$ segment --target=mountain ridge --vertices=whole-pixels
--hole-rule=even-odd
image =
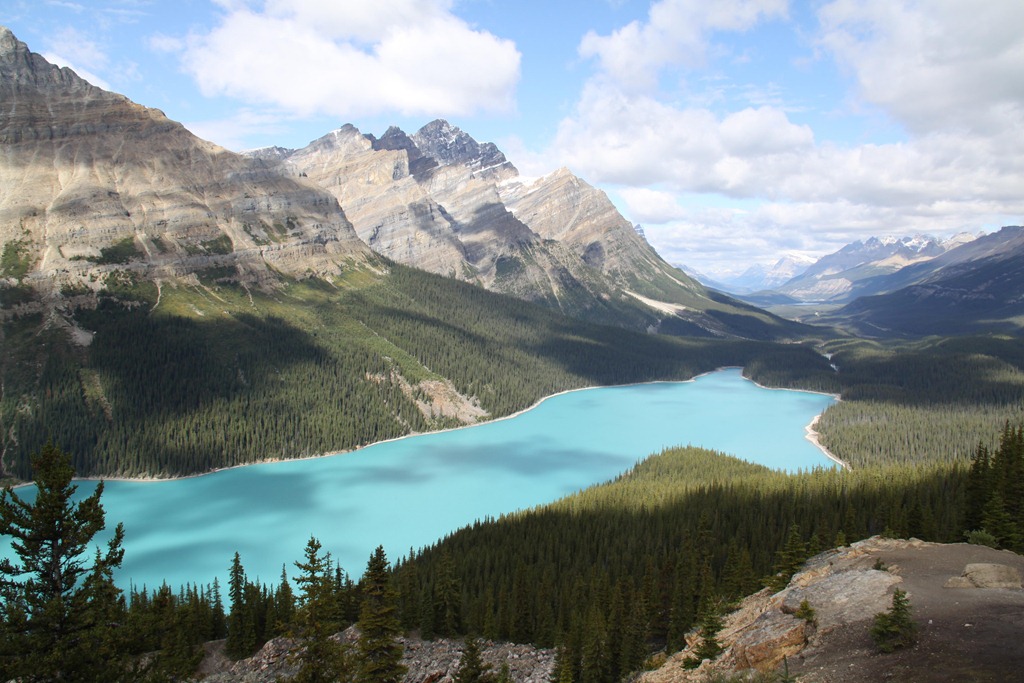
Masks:
[[[920,234],[909,237],[873,237],[853,242],[817,260],[798,275],[772,289],[776,292],[804,302],[847,302],[870,292],[864,283],[869,280],[877,281],[910,265],[928,261],[968,241],[972,236],[962,233],[946,240]]]
[[[379,138],[347,124],[296,150],[267,149],[251,154],[280,161],[295,174],[314,180],[337,198],[361,238],[377,253],[396,261],[541,304],[583,319],[618,324],[636,329],[675,331],[714,336],[786,336],[795,333],[785,322],[708,291],[703,286],[661,259],[638,229],[621,216],[605,194],[563,168],[535,179],[526,179],[493,143],[479,143],[456,126],[438,118],[410,135],[393,125]],[[746,317],[750,325],[735,326]]]
[[[912,265],[876,280],[867,280],[865,290],[879,292],[860,297],[821,319],[869,336],[955,335],[969,333],[1020,333],[1024,311],[1024,226],[1007,226],[998,231],[963,244],[928,261]]]

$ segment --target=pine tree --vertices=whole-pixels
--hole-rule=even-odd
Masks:
[[[489,671],[492,667],[484,664],[481,657],[480,642],[475,636],[470,635],[465,638],[459,666],[453,678],[454,683],[491,683],[494,677]]]
[[[115,680],[122,674],[123,658],[114,640],[116,628],[109,620],[117,611],[121,593],[114,587],[111,571],[122,563],[124,528],[118,524],[104,551],[97,550],[90,567],[85,554],[95,535],[105,527],[105,514],[100,502],[104,484],[100,482],[93,493],[78,503],[72,502],[77,486],[71,484],[74,473],[70,456],[51,443],[31,458],[38,493],[33,503],[22,499],[9,486],[0,495],[0,533],[11,537],[18,565],[6,559],[0,562],[0,649],[0,679],[80,681]]]
[[[296,654],[301,666],[291,683],[334,683],[346,678],[350,669],[347,653],[341,643],[331,637],[338,628],[330,554],[320,555],[321,545],[315,537],[311,537],[305,547],[305,561],[295,563],[300,573],[295,580],[300,590],[299,605],[294,619],[300,648]]]
[[[889,653],[912,644],[916,641],[917,624],[912,620],[910,604],[905,591],[897,588],[893,594],[891,608],[886,612],[882,612],[875,615],[870,633],[874,642],[882,652]]]
[[[798,524],[794,523],[790,528],[784,548],[778,553],[776,563],[772,573],[765,585],[774,591],[779,591],[786,587],[794,574],[807,557],[807,545],[803,542]]]
[[[282,566],[280,582],[276,588],[273,599],[275,623],[269,625],[273,632],[277,634],[288,634],[293,626],[295,614],[295,597],[288,579],[286,567]]]
[[[444,552],[441,557],[439,571],[435,589],[436,625],[436,634],[443,636],[452,636],[460,632],[461,626],[462,597],[460,584],[456,575],[454,564],[450,553]]]
[[[1015,549],[1020,545],[1020,538],[1018,532],[1018,526],[1014,521],[1011,515],[1007,510],[1007,506],[1001,493],[997,490],[992,493],[983,511],[982,524],[982,529],[990,533],[997,541],[1000,548]]]
[[[610,655],[607,629],[605,620],[598,605],[592,603],[588,611],[583,636],[579,683],[607,683],[610,673]]]
[[[249,619],[246,613],[245,597],[247,581],[239,553],[235,552],[229,571],[229,592],[230,610],[227,623],[227,635],[225,645],[225,654],[232,659],[240,659],[251,654],[251,645],[246,641],[250,640],[246,635],[246,627]]]
[[[685,668],[697,668],[704,659],[715,659],[722,653],[723,649],[716,637],[723,627],[723,622],[720,611],[720,605],[716,604],[705,606],[701,617],[699,631],[700,642],[693,652],[684,662]]]
[[[358,653],[359,683],[399,683],[406,669],[400,663],[403,649],[397,640],[400,633],[400,624],[397,613],[397,591],[390,585],[389,564],[382,546],[378,546],[369,559],[361,584],[363,599],[358,625],[359,632]]]
[[[991,472],[989,450],[980,443],[972,459],[968,474],[966,488],[966,527],[968,531],[981,529],[984,509],[991,493]]]

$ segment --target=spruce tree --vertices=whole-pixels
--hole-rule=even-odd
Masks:
[[[103,551],[98,548],[90,566],[87,552],[96,534],[105,528],[105,515],[100,500],[104,489],[101,481],[91,495],[77,503],[72,500],[77,487],[71,483],[74,473],[70,456],[51,443],[31,458],[37,491],[34,503],[21,498],[9,486],[0,495],[0,534],[9,535],[17,563],[7,559],[0,561],[0,679],[79,681],[117,680],[123,673],[123,658],[116,642],[120,635],[110,617],[119,612],[120,590],[114,586],[111,571],[122,563],[124,527],[119,523]]]
[[[717,640],[717,636],[723,626],[723,620],[721,614],[721,605],[717,603],[710,603],[703,609],[698,632],[701,641],[689,657],[684,662],[684,668],[696,668],[706,659],[715,659],[723,652],[723,648]]]
[[[462,597],[460,583],[456,575],[455,566],[450,553],[444,552],[441,557],[439,571],[435,589],[436,634],[443,636],[452,636],[460,632],[461,626]]]
[[[885,653],[890,653],[897,649],[912,645],[916,640],[917,627],[912,618],[909,599],[905,591],[897,588],[893,594],[891,607],[888,611],[876,614],[870,631],[872,639],[880,650]]]
[[[369,559],[361,584],[363,599],[358,625],[360,633],[358,644],[359,663],[359,683],[398,683],[406,671],[400,663],[403,650],[397,639],[400,634],[400,624],[397,612],[397,592],[391,585],[389,574],[389,564],[382,546],[378,546]]]
[[[493,676],[490,672],[491,666],[483,664],[481,653],[480,642],[473,634],[465,637],[462,654],[458,668],[453,678],[454,683],[489,683],[493,682]]]
[[[247,581],[244,569],[241,562],[239,553],[235,552],[229,571],[229,592],[230,610],[227,622],[227,635],[225,645],[225,654],[232,659],[240,659],[251,654],[251,646],[246,635],[247,616],[246,612],[245,597]]]
[[[300,573],[295,580],[300,590],[300,597],[294,620],[299,644],[297,657],[300,662],[300,669],[292,680],[293,683],[333,683],[347,678],[350,668],[346,651],[340,642],[331,637],[338,629],[334,585],[329,554],[320,555],[321,545],[314,536],[306,544],[304,561],[295,563]]]

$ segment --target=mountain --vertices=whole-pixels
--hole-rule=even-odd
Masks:
[[[432,123],[411,137],[394,128],[378,140],[343,127],[297,154],[277,147],[241,156],[199,139],[161,113],[90,85],[69,70],[53,66],[3,29],[0,44],[0,478],[31,478],[29,456],[51,439],[73,454],[80,475],[178,476],[238,464],[335,452],[414,432],[456,426],[515,412],[554,392],[576,387],[687,377],[725,365],[746,365],[765,352],[777,359],[791,350],[731,340],[738,336],[774,338],[804,329],[705,290],[665,265],[597,190],[564,171],[532,184],[524,181],[493,145],[480,144],[445,122]],[[530,227],[508,207],[524,214],[557,207],[565,221],[543,216]],[[649,328],[698,333],[711,340],[678,340],[646,333]],[[403,252],[447,277],[395,263]],[[808,350],[793,347],[789,365],[806,365]],[[482,289],[479,284],[545,304],[547,308]],[[583,322],[558,312],[568,309],[611,326]]]
[[[493,143],[480,143],[448,121],[435,120],[411,135],[394,126],[378,138],[348,124],[297,150],[265,149],[249,153],[255,158],[281,164],[291,175],[314,181],[336,197],[357,233],[376,252],[395,261],[540,304],[579,318],[637,329],[723,337],[784,338],[800,334],[798,329],[780,319],[710,291],[663,260],[645,240],[643,233],[621,216],[605,194],[563,168],[537,179],[525,179]]]
[[[906,267],[892,274],[865,281],[863,289],[887,293],[861,297],[822,319],[870,336],[958,335],[968,333],[1020,333],[1024,316],[1024,227],[1010,226],[961,245],[929,260]]]
[[[721,286],[727,292],[738,294],[746,294],[768,290],[774,290],[804,273],[815,261],[811,258],[795,254],[787,254],[769,266],[762,264],[753,264],[737,276],[718,280]]]
[[[17,292],[5,294],[6,300],[54,299],[63,291],[99,292],[115,271],[152,281],[216,269],[250,285],[272,281],[278,274],[335,276],[347,269],[371,267],[379,261],[356,234],[333,197],[306,179],[285,176],[263,161],[237,155],[198,138],[159,112],[91,85],[66,68],[58,68],[32,52],[7,29],[0,27],[0,143],[3,153],[0,175],[0,238],[4,241],[3,273]]]
[[[800,301],[831,302],[850,301],[866,292],[865,282],[900,270],[908,266],[928,261],[972,239],[972,235],[962,234],[946,240],[920,235],[912,237],[873,237],[863,241],[856,241],[831,254],[821,258],[802,273],[774,289],[778,292]]]

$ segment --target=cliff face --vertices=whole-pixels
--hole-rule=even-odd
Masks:
[[[284,174],[263,160],[246,158],[199,139],[161,113],[91,85],[66,68],[58,68],[32,52],[7,29],[0,27],[0,237],[6,245],[14,242],[28,272],[18,274],[35,287],[85,285],[102,278],[112,265],[152,277],[183,275],[208,267],[232,267],[243,280],[263,281],[272,269],[295,275],[335,273],[345,265],[368,263],[374,258],[352,229],[334,198],[310,182]],[[102,250],[117,248],[116,258]]]
[[[0,228],[5,264],[0,270],[0,308],[5,314],[58,307],[63,291],[99,293],[115,271],[141,282],[208,276],[266,288],[280,285],[280,276],[333,278],[350,269],[385,269],[375,252],[389,259],[547,306],[576,317],[643,330],[728,337],[785,338],[800,333],[783,321],[714,294],[663,261],[602,193],[565,170],[527,182],[493,143],[481,143],[445,121],[434,121],[410,136],[394,127],[378,139],[346,125],[299,150],[268,148],[242,156],[201,140],[159,112],[88,84],[70,70],[55,67],[0,27]]]
[[[529,300],[543,301],[556,306],[571,293],[593,290],[591,298],[605,292],[596,273],[589,273],[570,250],[557,243],[547,241],[508,209],[498,188],[519,174],[492,143],[481,144],[445,121],[434,121],[410,137],[394,126],[378,139],[347,125],[284,157],[289,167],[325,188],[336,197],[355,227],[356,232],[374,251],[399,262]]]

